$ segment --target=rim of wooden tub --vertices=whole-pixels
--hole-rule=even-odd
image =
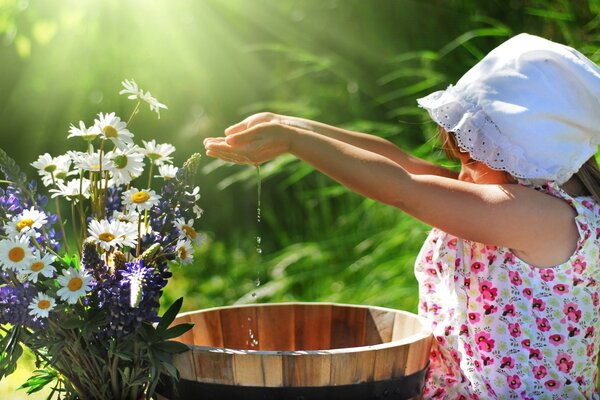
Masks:
[[[277,350],[243,349],[205,345],[194,345],[193,329],[177,339],[189,346],[190,351],[174,355],[174,362],[180,372],[182,379],[206,383],[239,386],[270,387],[294,386],[301,387],[317,387],[343,385],[390,380],[422,374],[427,367],[433,336],[427,320],[415,314],[406,311],[376,306],[345,304],[329,302],[286,302],[282,303],[261,303],[216,307],[183,313],[178,316],[174,323],[195,322],[201,321],[197,329],[210,329],[204,320],[186,317],[218,312],[232,310],[286,307],[307,307],[314,308],[323,307],[340,308],[364,310],[364,318],[380,317],[379,323],[388,327],[386,332],[375,330],[382,341],[390,338],[387,342],[357,346],[304,350]],[[393,341],[395,328],[412,332]],[[365,323],[363,342],[368,341]],[[236,321],[244,321],[245,314]],[[401,324],[406,321],[411,322],[409,326]],[[270,368],[275,368],[275,374],[270,373]],[[247,332],[248,326],[239,328]],[[292,328],[288,328],[294,334],[298,333]],[[261,339],[258,332],[259,344]],[[333,344],[330,336],[329,343]]]

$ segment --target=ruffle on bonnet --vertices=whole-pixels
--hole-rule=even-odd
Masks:
[[[492,169],[505,171],[525,183],[538,184],[547,181],[554,181],[560,185],[567,181],[597,150],[600,140],[600,69],[590,60],[574,49],[533,35],[521,34],[508,40],[493,50],[463,76],[455,85],[417,100],[419,105],[427,110],[433,120],[449,132],[453,132],[461,150],[470,153],[471,158],[483,162]]]

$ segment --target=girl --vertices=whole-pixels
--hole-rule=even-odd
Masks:
[[[596,398],[598,338],[600,328],[598,282],[600,231],[600,175],[594,158],[600,139],[600,69],[576,50],[532,35],[520,34],[497,47],[452,86],[417,101],[439,126],[447,154],[461,161],[460,174],[408,155],[384,139],[301,119],[267,113],[255,115],[225,130],[225,137],[205,139],[206,154],[236,163],[259,164],[289,152],[356,192],[398,208],[433,226],[416,262],[415,271],[420,287],[420,313],[431,321],[437,345],[432,349],[424,397],[449,399],[532,398],[559,399]]]

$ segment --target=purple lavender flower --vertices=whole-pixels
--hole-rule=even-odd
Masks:
[[[14,287],[7,285],[0,286],[0,324],[22,325],[34,329],[40,328],[44,325],[43,321],[35,317],[29,315],[28,307],[38,292],[36,288],[31,286],[27,283]]]
[[[99,307],[107,313],[107,322],[99,337],[109,337],[113,336],[120,337],[130,334],[138,328],[142,322],[158,322],[159,299],[167,280],[161,268],[157,269],[145,266],[143,261],[138,259],[125,264],[125,270],[118,270],[105,281],[98,284],[97,294],[99,301]]]

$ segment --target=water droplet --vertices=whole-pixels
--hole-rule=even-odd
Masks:
[[[255,283],[257,287],[260,286],[261,282],[259,277],[258,276],[255,282]]]

